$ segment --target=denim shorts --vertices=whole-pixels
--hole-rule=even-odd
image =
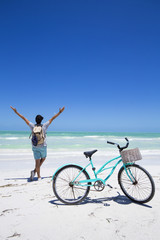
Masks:
[[[43,158],[46,158],[47,154],[47,147],[45,146],[40,147],[36,147],[32,146],[32,149],[34,157],[35,160]]]

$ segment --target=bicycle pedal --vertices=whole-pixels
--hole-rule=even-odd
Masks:
[[[109,188],[113,188],[111,185],[107,184],[106,186],[111,187]]]

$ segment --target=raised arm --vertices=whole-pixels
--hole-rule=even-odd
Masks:
[[[50,125],[55,118],[56,118],[64,111],[65,107],[61,108],[59,108],[59,112],[52,117],[49,121]]]
[[[29,125],[29,120],[24,117],[24,116],[19,113],[18,112],[15,107],[14,109],[12,106],[10,106],[13,111],[26,122],[27,125]]]

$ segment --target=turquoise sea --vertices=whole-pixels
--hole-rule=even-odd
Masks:
[[[142,151],[147,152],[153,153],[152,154],[160,152],[160,133],[124,133],[90,132],[47,132],[47,139],[48,149],[55,151],[85,151],[93,149],[97,149],[101,151],[115,151],[115,146],[107,144],[107,140],[112,141],[118,143],[123,146],[126,143],[124,138],[127,137],[130,142],[130,148],[139,147]],[[31,149],[31,145],[29,137],[31,132],[17,131],[0,131],[0,150],[11,150],[26,149]]]
[[[47,160],[44,165],[49,168],[58,167],[64,164],[69,163],[74,163],[79,164],[83,166],[88,161],[83,154],[84,151],[88,151],[96,149],[99,150],[94,154],[93,159],[96,165],[100,164],[104,164],[106,161],[119,155],[119,152],[116,146],[108,144],[107,145],[107,141],[115,142],[123,146],[126,144],[125,137],[126,137],[130,140],[129,148],[139,147],[142,155],[143,161],[139,164],[150,165],[160,165],[160,133],[128,133],[86,132],[47,132],[47,139],[48,151]],[[1,169],[5,169],[9,167],[12,169],[23,168],[29,169],[33,167],[34,162],[33,159],[33,155],[31,145],[31,140],[29,139],[30,133],[29,131],[25,132],[15,131],[0,131],[0,159]]]

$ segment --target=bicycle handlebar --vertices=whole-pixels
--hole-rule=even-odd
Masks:
[[[117,143],[115,143],[108,141],[106,142],[109,144],[115,145]]]
[[[108,141],[106,142],[109,144],[116,145],[120,151],[120,152],[124,149],[128,148],[129,144],[129,141],[127,137],[125,139],[127,142],[125,146],[124,147],[120,147],[120,145],[116,143]]]

